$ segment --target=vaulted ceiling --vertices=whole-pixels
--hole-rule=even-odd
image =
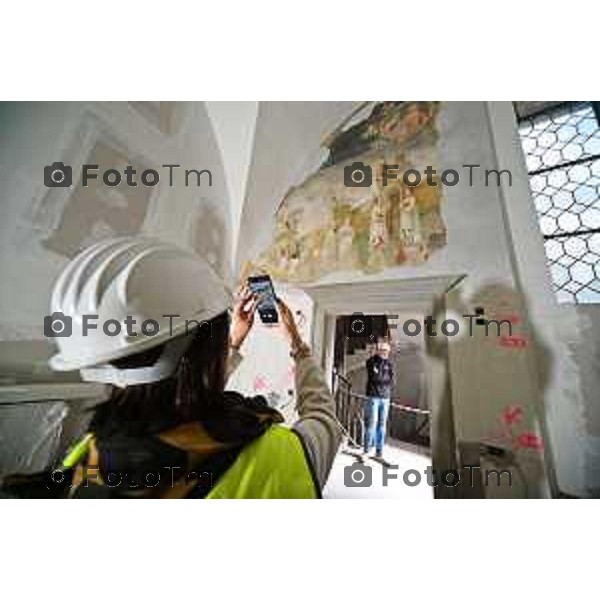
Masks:
[[[221,153],[230,199],[234,263],[239,264],[248,254],[257,250],[268,238],[273,215],[286,192],[318,166],[324,155],[322,144],[324,137],[347,119],[361,102],[206,102],[206,106]]]

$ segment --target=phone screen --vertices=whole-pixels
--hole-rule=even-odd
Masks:
[[[258,303],[257,308],[261,321],[266,324],[273,324],[278,322],[278,317],[274,290],[271,279],[268,275],[262,276],[248,277],[248,284],[250,289],[258,298]]]

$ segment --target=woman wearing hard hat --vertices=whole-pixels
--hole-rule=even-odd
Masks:
[[[299,420],[290,428],[281,424],[283,417],[260,397],[246,398],[237,393],[224,391],[228,363],[240,361],[238,351],[252,325],[257,301],[246,288],[233,300],[223,282],[204,259],[191,252],[160,241],[135,238],[121,238],[99,242],[76,256],[66,267],[55,284],[51,304],[52,316],[70,321],[71,335],[54,337],[60,352],[49,361],[54,370],[78,370],[84,380],[110,384],[110,398],[95,409],[87,436],[75,444],[51,479],[70,497],[233,498],[319,498],[340,442],[333,402],[321,372],[300,337],[290,310],[279,300],[279,313],[296,365],[297,409]]]

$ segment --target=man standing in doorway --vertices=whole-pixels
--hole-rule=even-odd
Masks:
[[[392,364],[389,358],[390,352],[390,344],[388,338],[379,338],[376,345],[375,352],[366,362],[367,378],[366,398],[364,406],[364,419],[365,423],[364,442],[364,451],[365,457],[374,445],[376,451],[375,458],[382,458],[386,429],[394,378]]]

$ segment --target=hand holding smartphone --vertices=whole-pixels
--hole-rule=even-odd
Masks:
[[[248,277],[248,288],[257,296],[258,302],[257,309],[260,318],[263,323],[267,325],[273,325],[278,323],[278,316],[275,293],[271,279],[269,275],[260,275]]]

